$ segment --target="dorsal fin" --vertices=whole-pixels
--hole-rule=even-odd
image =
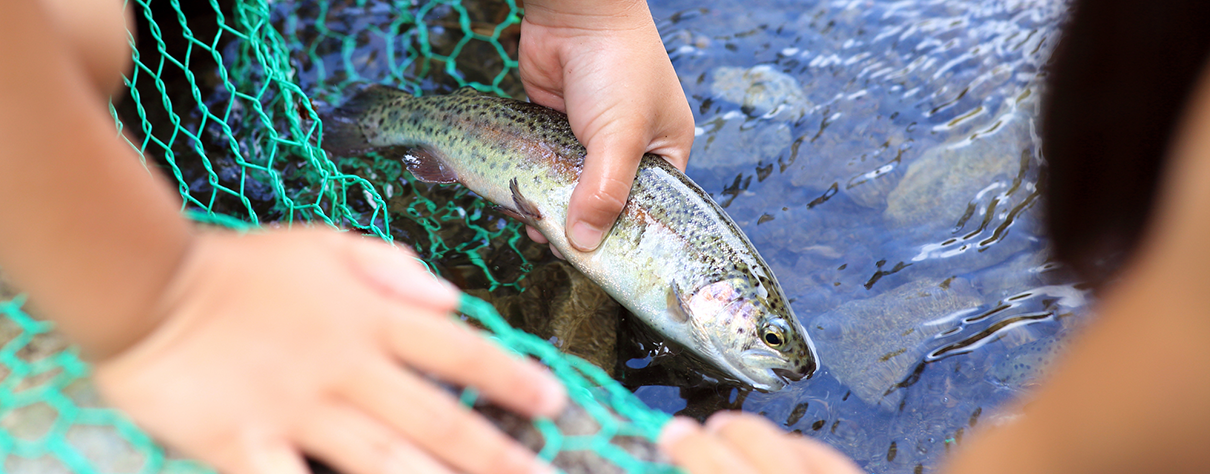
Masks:
[[[458,182],[458,178],[454,170],[446,166],[440,155],[434,151],[424,148],[417,147],[408,149],[403,160],[409,171],[418,179],[425,182],[446,184]]]
[[[465,86],[458,89],[450,95],[455,96],[478,96],[483,94],[471,86]]]
[[[379,84],[370,84],[361,88],[357,93],[342,104],[337,110],[343,115],[358,117],[375,107],[392,101],[413,99],[414,95],[397,88]]]

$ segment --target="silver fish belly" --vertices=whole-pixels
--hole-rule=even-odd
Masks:
[[[386,86],[371,86],[337,109],[323,116],[323,147],[333,153],[347,155],[384,147],[407,147],[406,167],[420,180],[444,183],[458,182],[542,232],[572,265],[589,277],[626,308],[660,332],[721,369],[725,376],[760,390],[776,390],[790,382],[810,376],[819,365],[814,345],[798,322],[770,268],[726,213],[690,179],[657,155],[643,156],[632,190],[619,219],[595,251],[581,253],[570,245],[564,231],[567,209],[586,151],[572,133],[565,114],[533,104],[483,95],[467,87],[447,96],[416,97]]]

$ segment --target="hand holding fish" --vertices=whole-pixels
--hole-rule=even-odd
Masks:
[[[420,472],[433,473],[533,473],[545,468],[532,453],[459,404],[455,397],[427,381],[426,374],[460,385],[475,385],[486,397],[526,415],[558,413],[564,404],[564,388],[534,362],[512,358],[447,315],[457,306],[458,290],[430,276],[416,258],[378,242],[318,229],[237,236],[217,233],[201,235],[155,311],[166,315],[156,330],[128,350],[96,364],[96,381],[103,395],[156,437],[231,474],[306,474],[302,451],[348,474]]]
[[[678,418],[668,423],[660,437],[660,446],[678,464],[693,474],[753,474],[757,473],[832,474],[858,474],[862,472],[852,461],[826,444],[802,436],[783,432],[762,416],[725,411],[714,414],[703,427],[690,419]]]
[[[619,0],[575,3],[558,0],[526,0],[526,15],[522,22],[519,64],[521,79],[531,101],[567,113],[574,134],[588,150],[582,174],[571,199],[565,233],[574,247],[586,251],[595,249],[617,218],[628,196],[643,153],[659,154],[683,172],[693,140],[693,116],[647,6],[643,0]],[[532,228],[528,234],[540,243],[547,240]]]

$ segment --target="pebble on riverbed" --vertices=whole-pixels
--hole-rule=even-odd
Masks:
[[[1029,135],[1029,119],[1011,114],[1002,119],[1008,121],[997,132],[972,139],[966,137],[939,145],[924,152],[920,158],[908,166],[904,176],[897,186],[887,197],[887,207],[883,215],[890,228],[926,225],[952,226],[962,217],[969,204],[969,198],[998,179],[1012,180],[1020,170],[1023,150],[1033,146]]]
[[[806,327],[816,342],[820,357],[829,373],[848,388],[864,402],[890,409],[896,408],[903,396],[903,391],[895,389],[921,361],[925,351],[923,343],[937,332],[925,327],[926,323],[957,311],[980,306],[982,299],[969,282],[961,279],[942,280],[924,279],[907,283],[872,298],[847,302],[832,311],[819,315]]]
[[[483,414],[503,431],[519,441],[523,445],[537,452],[546,444],[547,440],[529,420],[492,405],[476,406],[476,410]],[[551,463],[568,474],[622,474],[626,472],[622,467],[604,457],[595,450],[591,449],[560,450]],[[587,437],[598,435],[601,430],[601,424],[582,408],[572,404],[554,421],[565,441],[573,437]],[[652,441],[640,437],[619,435],[615,434],[607,442],[626,452],[635,459],[640,461],[666,464],[671,463]]]
[[[469,294],[490,302],[511,326],[547,340],[564,352],[578,356],[594,364],[613,376],[617,361],[616,344],[620,305],[588,278],[563,261],[552,261],[536,267],[519,285],[526,290],[519,294],[503,296],[483,290],[468,290]]]
[[[713,71],[711,89],[714,94],[726,101],[741,105],[742,109],[746,115],[753,116],[765,115],[776,110],[778,115],[785,120],[794,121],[809,111],[814,106],[806,97],[797,79],[769,65],[762,64],[750,68],[720,67]]]

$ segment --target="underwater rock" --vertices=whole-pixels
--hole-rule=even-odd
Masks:
[[[722,116],[718,116],[703,122],[704,134],[695,139],[691,154],[691,166],[698,168],[736,167],[776,162],[778,156],[791,145],[793,139],[790,125],[784,122],[771,122],[758,119],[750,119],[738,113],[732,112]]]
[[[886,206],[887,196],[895,190],[903,173],[897,163],[889,163],[876,169],[851,178],[847,183],[840,187],[840,192],[855,203],[863,207],[871,209],[882,209]]]
[[[670,464],[670,460],[659,450],[655,443],[645,438],[614,433],[607,441],[597,440],[589,445],[583,442],[585,437],[606,436],[601,431],[601,424],[583,408],[571,403],[558,417],[552,420],[564,444],[552,461],[553,465],[567,474],[623,474],[628,471],[597,452],[605,445],[612,445],[607,449],[624,451],[636,460],[652,463]],[[531,420],[491,404],[477,403],[473,408],[503,432],[535,452],[541,451],[548,441],[544,435]],[[339,472],[314,460],[310,460],[309,466],[314,474],[339,474]],[[578,438],[577,445],[584,449],[567,449],[567,438]]]
[[[988,372],[988,377],[1000,384],[1015,389],[1027,389],[1036,386],[1049,372],[1053,363],[1066,347],[1067,343],[1065,339],[1049,338],[1039,338],[1009,349],[1007,353],[1002,356],[1002,360],[992,365]]]
[[[998,180],[1012,181],[1020,169],[1022,151],[1033,146],[1028,134],[1028,118],[1016,117],[995,133],[970,139],[966,137],[937,146],[924,152],[918,160],[910,164],[898,185],[887,197],[887,207],[883,215],[890,227],[904,227],[925,224],[951,226],[959,221],[975,196],[983,189]]]
[[[1011,257],[1001,264],[990,267],[973,276],[972,279],[979,282],[978,287],[981,293],[993,300],[1011,296],[1029,288],[1045,285],[1049,282],[1040,272],[1050,256],[1046,250],[1040,251],[1027,251]]]
[[[970,283],[962,279],[938,280],[927,279],[909,282],[872,298],[848,302],[829,312],[816,317],[807,327],[815,341],[824,365],[832,376],[845,385],[864,402],[890,409],[895,408],[904,395],[895,389],[921,361],[927,349],[921,344],[936,333],[924,324],[959,310],[978,306],[982,301]]]
[[[543,435],[530,420],[493,405],[484,405],[474,407],[495,425],[525,446],[537,452],[543,448],[547,441]],[[560,450],[551,463],[567,474],[622,474],[627,472],[624,468],[610,461],[591,447],[587,449]],[[583,408],[571,403],[553,422],[563,437],[589,437],[600,434],[601,424]],[[666,463],[671,463],[652,441],[639,437],[614,434],[607,443],[626,452],[639,461]]]
[[[770,66],[762,64],[751,68],[719,67],[713,71],[711,90],[717,96],[727,101],[741,105],[745,114],[752,116],[765,115],[777,110],[777,114],[790,121],[797,120],[813,106],[804,94],[802,88],[797,79]]]
[[[516,295],[500,296],[483,290],[467,292],[489,301],[510,325],[547,340],[564,352],[581,357],[613,375],[617,361],[616,344],[620,305],[588,278],[563,261],[553,261],[536,267],[520,284],[526,291]]]
[[[7,473],[14,474],[73,474],[75,471],[68,467],[53,454],[45,454],[36,458],[29,458],[13,455],[7,456],[0,470]]]

